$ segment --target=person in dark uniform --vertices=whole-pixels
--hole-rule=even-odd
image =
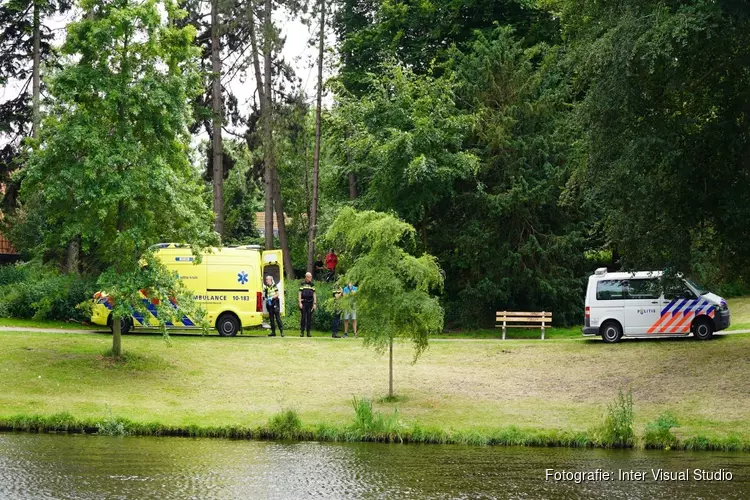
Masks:
[[[319,254],[314,264],[315,279],[323,279],[325,275],[325,267],[322,256]]]
[[[338,334],[340,326],[341,315],[341,311],[339,301],[342,295],[342,291],[337,285],[333,291],[334,304],[333,308],[332,331],[332,338],[341,338]]]
[[[283,326],[280,315],[280,303],[278,286],[273,280],[272,276],[266,276],[264,289],[263,293],[267,311],[269,315],[270,319],[271,330],[270,337],[276,336],[275,329],[277,323],[281,337],[284,337]]]
[[[304,279],[301,283],[299,290],[298,297],[299,307],[301,311],[300,333],[300,337],[304,337],[305,329],[307,333],[307,337],[311,337],[312,312],[317,308],[317,299],[315,287],[311,273],[307,272]]]

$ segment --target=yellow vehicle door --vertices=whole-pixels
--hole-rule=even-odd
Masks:
[[[285,315],[285,308],[284,279],[282,251],[280,250],[267,250],[262,252],[261,258],[262,262],[262,275],[264,280],[266,276],[271,276],[277,284],[279,289],[280,311],[281,315]]]

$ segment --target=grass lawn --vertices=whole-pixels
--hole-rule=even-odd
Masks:
[[[750,334],[729,335],[703,343],[692,339],[632,340],[609,346],[598,340],[496,341],[435,341],[414,366],[408,344],[395,346],[395,385],[399,400],[394,403],[381,402],[387,388],[387,358],[362,347],[361,340],[247,337],[228,338],[173,335],[169,346],[159,335],[127,335],[122,342],[130,357],[126,364],[114,364],[102,355],[111,345],[111,336],[14,332],[0,332],[0,418],[21,414],[49,414],[66,411],[80,418],[124,417],[139,422],[154,421],[170,425],[261,425],[282,409],[296,409],[305,424],[351,422],[353,396],[373,398],[377,410],[388,412],[397,407],[402,421],[449,429],[490,429],[516,425],[524,428],[586,430],[599,423],[606,404],[614,399],[619,388],[632,388],[637,432],[664,411],[674,412],[682,426],[674,432],[682,438],[702,434],[713,438],[732,434],[750,440]]]
[[[750,297],[736,297],[738,298],[726,299],[730,310],[732,323],[729,330],[750,329]]]

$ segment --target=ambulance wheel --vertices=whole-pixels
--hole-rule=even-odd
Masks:
[[[120,318],[120,324],[121,334],[127,334],[130,330],[132,326],[132,321],[128,318]],[[113,334],[114,329],[113,326],[112,315],[108,316],[108,320],[107,324]]]
[[[614,321],[606,321],[602,326],[600,330],[602,339],[607,343],[616,343],[621,339],[622,335],[622,328],[618,322]]]
[[[694,323],[693,328],[693,334],[696,339],[701,340],[708,340],[712,338],[714,331],[714,326],[712,321],[704,317],[705,318],[700,318]]]
[[[218,319],[216,325],[219,335],[224,336],[236,336],[240,330],[241,326],[239,320],[235,314],[229,313],[223,313]]]

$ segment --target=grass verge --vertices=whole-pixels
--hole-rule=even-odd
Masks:
[[[296,411],[289,409],[276,414],[263,426],[171,426],[153,422],[141,423],[122,418],[79,419],[68,413],[48,415],[22,415],[0,418],[0,431],[19,431],[39,433],[78,433],[114,436],[165,436],[265,440],[296,441],[409,443],[420,444],[455,444],[481,446],[564,447],[581,448],[639,448],[699,451],[750,451],[750,441],[734,436],[723,438],[713,438],[699,435],[681,441],[673,436],[667,441],[649,440],[648,430],[642,439],[624,444],[617,441],[604,441],[596,428],[586,431],[545,430],[524,429],[512,426],[490,430],[476,430],[450,431],[438,428],[404,423],[399,420],[397,413],[387,416],[373,411],[370,400],[354,398],[355,416],[353,422],[346,424],[328,424],[304,425]]]

